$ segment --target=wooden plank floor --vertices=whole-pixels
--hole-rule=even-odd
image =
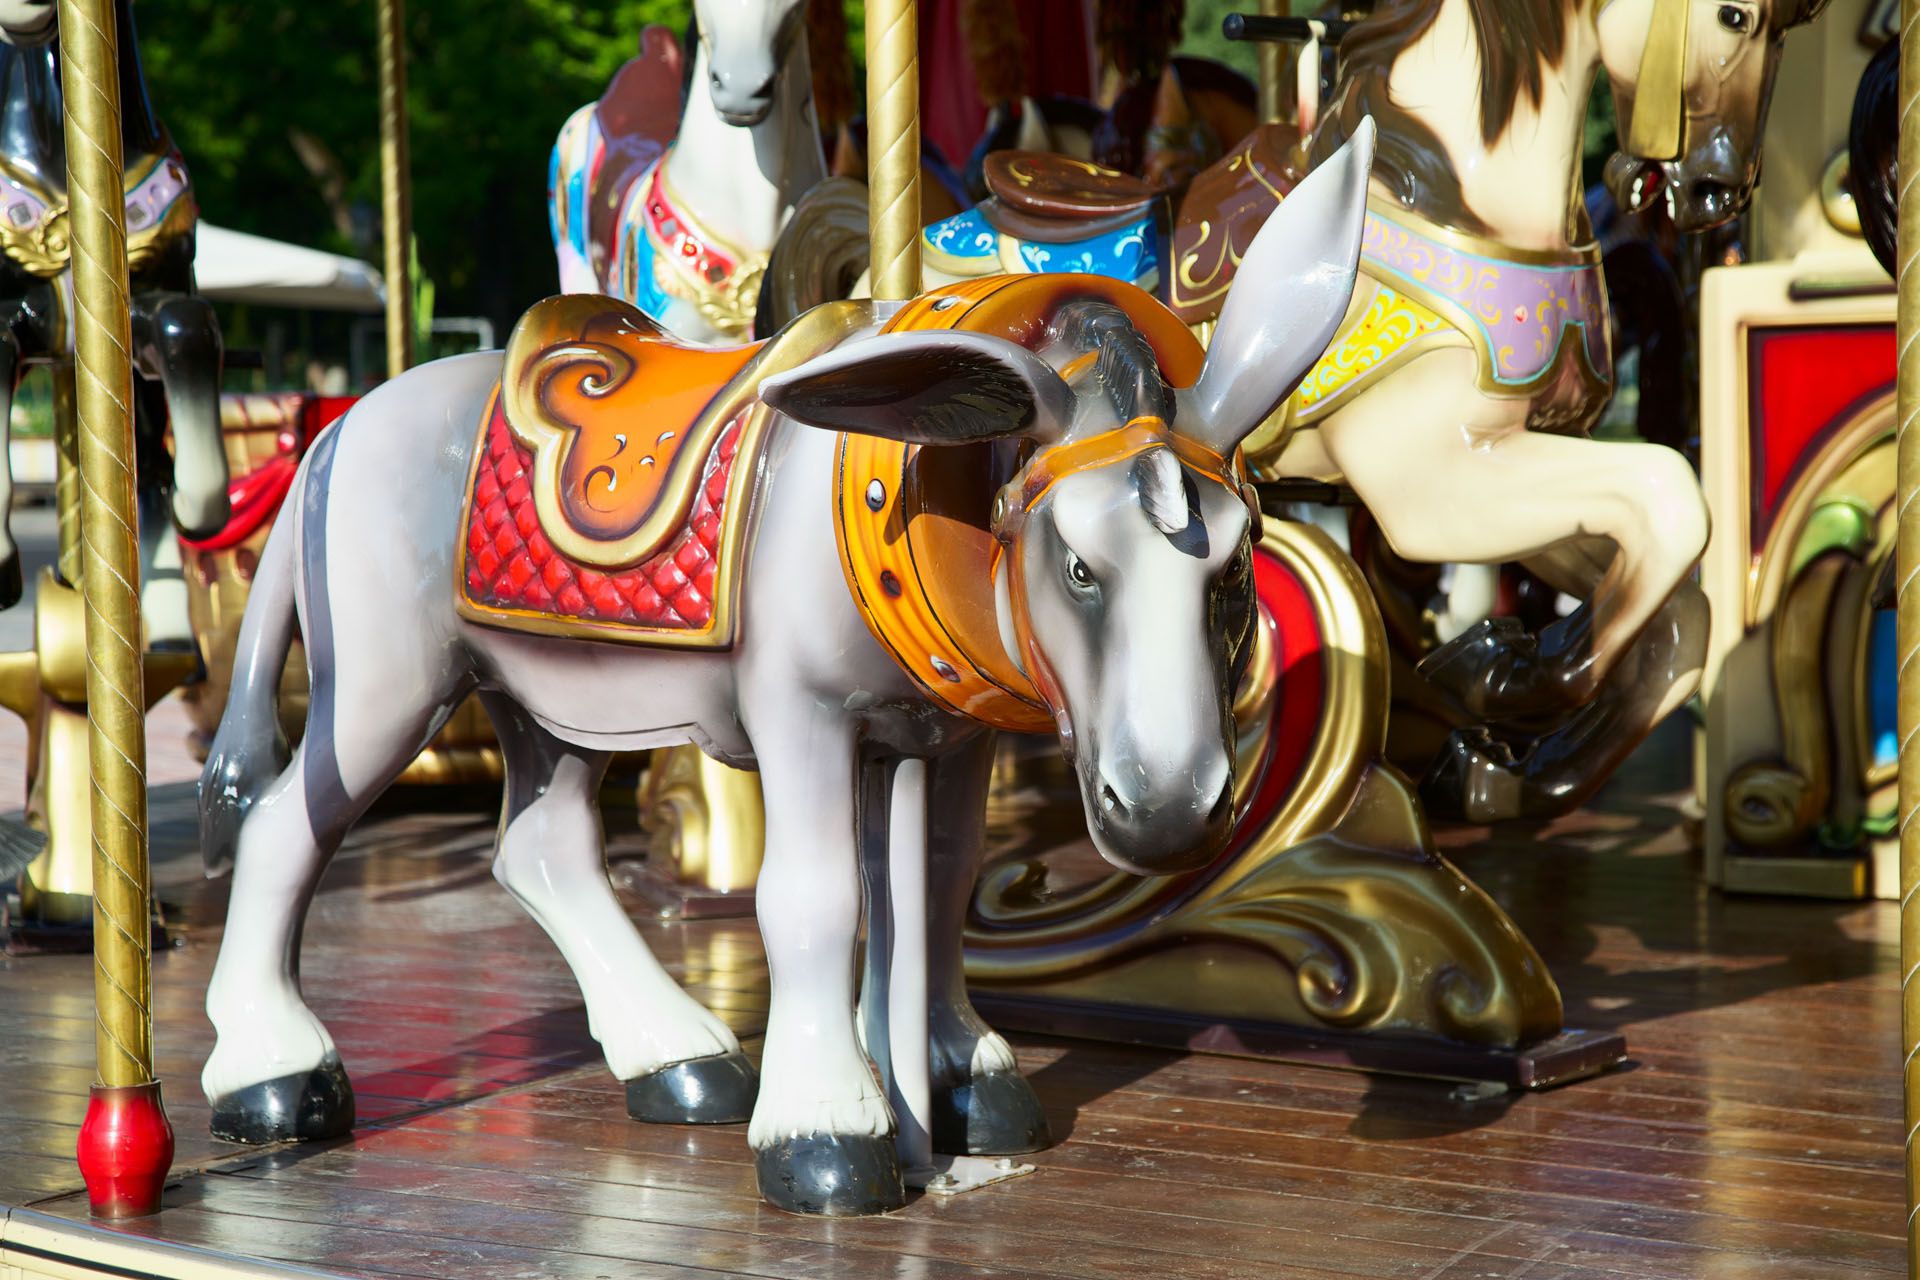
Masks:
[[[490,815],[402,817],[367,823],[328,875],[307,930],[303,967],[310,1003],[332,1029],[357,1084],[363,1127],[342,1145],[258,1153],[211,1141],[196,1076],[212,1032],[199,1008],[224,909],[225,883],[198,880],[188,792],[165,788],[154,804],[163,893],[193,921],[186,944],[157,961],[157,1040],[182,1173],[162,1215],[117,1231],[364,1276],[1261,1276],[1564,1280],[1776,1277],[1815,1280],[1899,1272],[1902,1265],[1896,918],[1892,906],[1721,899],[1700,889],[1671,794],[1675,756],[1647,754],[1595,812],[1538,830],[1442,832],[1451,854],[1518,917],[1555,968],[1574,1024],[1625,1030],[1632,1068],[1545,1094],[1518,1096],[1263,1063],[1024,1037],[1016,1046],[1064,1142],[1037,1157],[1038,1175],[946,1201],[919,1199],[888,1219],[828,1222],[784,1215],[758,1202],[743,1128],[700,1130],[634,1125],[589,1039],[577,993],[551,945],[489,879]],[[91,1074],[91,984],[85,957],[0,958],[0,1202],[85,1222],[71,1154]],[[662,961],[757,1047],[767,990],[748,922],[647,926]]]

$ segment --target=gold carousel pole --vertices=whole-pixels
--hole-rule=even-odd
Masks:
[[[919,175],[920,171],[919,82],[917,59],[917,18],[914,0],[868,0],[865,13],[868,68],[869,177],[871,217],[871,293],[876,300],[908,300],[921,292]]]
[[[1287,47],[1277,40],[1265,40],[1256,45],[1258,76],[1258,117],[1262,123],[1280,122],[1290,117],[1286,89],[1291,83],[1285,59]],[[1286,0],[1260,0],[1259,11],[1263,16],[1284,16],[1287,8]]]
[[[1920,1280],[1920,1149],[1914,1138],[1920,1119],[1920,919],[1920,759],[1920,510],[1914,509],[1920,498],[1920,263],[1920,199],[1907,194],[1920,165],[1920,0],[1901,0],[1900,107],[1897,167],[1902,179],[1898,213],[1898,319],[1897,554],[1899,581],[1897,604],[1899,776],[1901,914],[1902,1025],[1906,1148],[1908,1275]]]
[[[110,0],[60,0],[59,19],[71,227],[82,541],[93,875],[97,1082],[76,1149],[94,1213],[114,1217],[156,1212],[173,1144],[153,1070],[144,702],[135,495],[132,381],[116,19]]]
[[[413,364],[414,304],[411,274],[411,210],[406,97],[406,57],[404,37],[404,0],[380,0],[378,11],[378,45],[380,112],[380,162],[381,166],[388,378],[396,377]]]

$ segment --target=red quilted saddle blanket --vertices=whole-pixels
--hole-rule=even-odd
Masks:
[[[541,526],[532,494],[533,453],[513,437],[500,396],[495,394],[486,417],[465,518],[464,571],[460,583],[462,614],[493,626],[639,643],[720,648],[732,643],[729,564],[737,553],[744,513],[733,509],[751,500],[732,483],[752,409],[741,410],[717,435],[701,468],[687,516],[652,555],[629,568],[605,571],[577,562],[556,549]]]

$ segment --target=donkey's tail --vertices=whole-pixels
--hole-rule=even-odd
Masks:
[[[200,782],[201,846],[207,875],[222,875],[233,866],[242,821],[258,796],[286,767],[291,754],[278,717],[278,688],[292,642],[295,623],[295,564],[297,500],[291,494],[272,528],[259,561],[238,638],[227,704],[204,767]]]
[[[590,103],[578,109],[562,127],[550,157],[548,188],[549,227],[557,259],[561,290],[568,293],[600,291],[589,251],[589,199],[596,162],[604,155],[595,104]]]

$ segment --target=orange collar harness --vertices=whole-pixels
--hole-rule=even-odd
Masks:
[[[1053,733],[1056,723],[1034,682],[1002,644],[993,583],[999,558],[1013,542],[1027,513],[1060,478],[1167,446],[1195,472],[1238,489],[1239,464],[1175,433],[1157,418],[1139,418],[1106,433],[1043,449],[1004,487],[1006,450],[991,444],[922,448],[869,436],[842,435],[834,498],[835,526],[843,571],[856,604],[875,639],[935,702],[987,726],[1012,732]],[[994,333],[1026,345],[1039,341],[1054,310],[1067,301],[1094,295],[1121,305],[1149,341],[1170,384],[1191,386],[1205,357],[1195,338],[1165,307],[1132,285],[1088,275],[987,276],[942,288],[908,303],[885,330],[952,329]]]

